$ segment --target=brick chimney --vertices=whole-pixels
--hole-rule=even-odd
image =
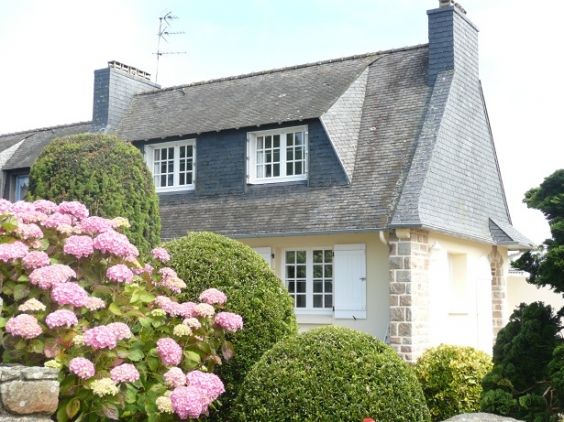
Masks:
[[[470,21],[461,5],[451,0],[439,0],[439,8],[428,10],[429,42],[429,69],[428,82],[430,86],[434,85],[438,73],[448,70],[465,73],[467,77],[479,79],[478,54],[478,27]]]
[[[110,61],[107,68],[95,70],[94,77],[93,116],[90,132],[101,132],[110,133],[114,131],[119,123],[123,114],[127,109],[134,95],[140,92],[161,88],[159,85],[150,81],[150,74],[136,68],[121,63],[116,61]]]

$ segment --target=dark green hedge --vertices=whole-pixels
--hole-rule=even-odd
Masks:
[[[442,421],[463,413],[480,412],[480,398],[482,391],[481,383],[484,376],[491,370],[493,365],[491,357],[486,353],[470,347],[441,344],[437,347],[428,350],[420,356],[415,364],[414,369],[422,387],[433,421]]]
[[[254,363],[268,350],[281,339],[297,333],[297,327],[291,298],[280,280],[264,260],[249,247],[239,242],[213,233],[192,233],[185,237],[164,244],[172,259],[167,264],[175,270],[188,286],[177,298],[181,301],[195,301],[203,290],[213,287],[223,291],[227,296],[226,311],[240,314],[244,321],[244,329],[232,335],[235,352],[235,357],[217,368],[217,374],[223,379],[227,391],[220,398],[223,405],[218,412],[211,412],[210,419],[221,421],[230,420],[231,404],[245,376]]]
[[[112,136],[97,134],[80,134],[53,140],[42,152],[31,168],[30,177],[30,188],[27,200],[47,199],[57,203],[64,201],[80,201],[90,209],[90,215],[108,218],[126,217],[132,226],[124,232],[142,253],[159,244],[160,232],[160,220],[158,199],[151,174],[140,151],[131,144]]]
[[[341,327],[325,327],[306,332],[280,342],[264,355],[248,374],[237,398],[233,420],[240,422],[286,421],[345,422],[361,422],[365,418],[371,418],[376,421],[395,422],[429,421],[430,417],[421,388],[413,371],[391,348],[370,335]]]
[[[560,415],[564,408],[564,365],[562,343],[560,314],[554,314],[552,307],[541,302],[534,302],[530,304],[522,303],[512,314],[507,325],[499,331],[493,351],[493,369],[482,379],[483,391],[481,401],[481,410],[530,422],[561,421]]]

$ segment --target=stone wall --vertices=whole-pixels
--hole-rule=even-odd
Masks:
[[[392,233],[389,239],[390,253],[390,345],[406,362],[414,362],[417,358],[429,346],[429,256],[428,231],[412,229],[398,235]]]
[[[506,314],[507,312],[507,285],[503,269],[504,261],[496,246],[492,246],[492,251],[488,256],[490,263],[492,275],[492,315],[493,335],[494,343],[498,333],[507,322]]]
[[[56,411],[58,406],[59,384],[57,380],[59,370],[51,368],[16,366],[0,366],[0,422],[51,422],[51,417]]]

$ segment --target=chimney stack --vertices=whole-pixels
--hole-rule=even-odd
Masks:
[[[465,73],[467,77],[478,79],[478,28],[469,20],[463,7],[451,0],[439,0],[439,8],[428,10],[429,38],[429,69],[428,82],[430,86],[434,85],[437,75],[444,71],[452,70]]]
[[[110,133],[115,130],[135,94],[142,92],[161,88],[158,84],[151,82],[149,73],[116,61],[110,61],[107,68],[95,70],[94,85],[93,112],[92,122],[90,132],[101,132]]]

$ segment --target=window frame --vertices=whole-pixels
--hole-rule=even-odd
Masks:
[[[154,158],[155,150],[161,150],[165,148],[175,148],[174,161],[174,169],[173,176],[174,184],[171,186],[158,186],[155,182],[155,189],[157,193],[171,192],[190,191],[195,189],[196,181],[196,164],[197,154],[196,139],[184,139],[173,142],[159,143],[150,144],[145,146],[146,162],[153,176],[154,183],[156,176],[154,172],[155,159]],[[179,148],[183,146],[192,146],[192,168],[191,172],[192,178],[192,183],[188,185],[179,185],[179,165],[180,159]]]
[[[296,314],[309,315],[333,315],[335,304],[335,290],[334,247],[332,246],[306,247],[291,247],[282,249],[282,260],[281,277],[288,292],[289,279],[287,276],[287,252],[292,252],[305,251],[306,253],[306,307],[296,307],[296,301],[290,292],[294,305],[294,311]],[[313,252],[318,250],[331,252],[331,278],[332,290],[331,292],[332,302],[330,307],[315,308],[313,305],[313,298],[316,293],[314,290],[314,279],[313,268],[314,264],[318,264],[313,261]],[[325,295],[325,282],[328,278],[323,276],[323,292],[316,292]],[[325,258],[321,264],[326,265]]]
[[[303,125],[259,131],[247,132],[247,184],[263,184],[278,183],[292,181],[304,181],[308,179],[309,163],[309,148],[308,129],[307,125]],[[257,176],[257,165],[259,165],[257,158],[257,143],[258,137],[279,135],[298,132],[303,132],[304,140],[303,159],[299,161],[303,163],[303,174],[287,176],[286,171],[288,144],[284,145],[280,144],[280,161],[278,162],[280,166],[280,176],[264,177]]]
[[[20,180],[25,178],[26,180],[27,178],[28,189],[29,191],[29,174],[18,174],[20,175],[15,175],[13,176],[15,185],[14,196],[15,201],[25,200],[25,192],[23,197],[22,198],[21,191]],[[27,189],[26,192],[27,194]]]

